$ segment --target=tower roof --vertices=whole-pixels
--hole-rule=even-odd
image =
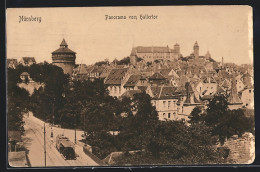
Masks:
[[[67,47],[68,45],[65,40],[64,37],[60,45],[60,46],[64,46]]]
[[[194,45],[194,47],[197,46],[198,48],[198,45],[197,40]]]
[[[77,53],[73,51],[68,48],[68,44],[66,42],[64,38],[63,39],[60,45],[60,48],[52,52],[52,54],[53,54],[57,53],[55,54],[60,53],[66,53],[75,54]]]
[[[232,105],[233,104],[242,104],[242,102],[240,98],[238,96],[237,90],[235,77],[233,75],[232,81],[232,85],[230,94],[228,98],[228,103]]]
[[[194,92],[192,88],[190,83],[188,82],[187,81],[185,85],[186,93],[186,99],[184,103],[184,105],[189,105],[200,104],[200,101],[195,97]]]

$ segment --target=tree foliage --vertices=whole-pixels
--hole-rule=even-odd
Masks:
[[[18,71],[14,69],[8,68],[7,75],[7,88],[8,92],[7,97],[8,102],[7,105],[7,114],[8,130],[11,131],[20,131],[23,135],[24,130],[23,126],[24,126],[23,118],[23,114],[28,112],[28,110],[27,106],[29,102],[29,92],[24,89],[17,86],[17,82],[21,81],[19,75],[20,75],[19,71]]]

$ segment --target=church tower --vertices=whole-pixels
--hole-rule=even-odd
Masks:
[[[196,41],[193,47],[195,59],[198,59],[199,57],[199,47],[197,41]]]
[[[133,48],[130,55],[130,62],[132,65],[136,65],[137,61],[136,50],[137,49]]]
[[[53,64],[57,66],[62,68],[64,73],[72,75],[73,69],[75,66],[76,53],[68,48],[68,44],[66,43],[65,39],[63,39],[60,45],[60,48],[52,52],[52,64]]]

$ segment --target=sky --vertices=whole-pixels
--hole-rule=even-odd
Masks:
[[[179,43],[181,54],[188,57],[193,51],[193,46],[196,40],[200,47],[199,54],[204,56],[208,50],[212,58],[219,62],[223,56],[225,62],[234,62],[237,64],[253,64],[253,49],[252,10],[250,6],[164,6],[150,7],[89,7],[31,8],[13,8],[7,9],[6,30],[7,41],[6,45],[7,51],[7,58],[15,58],[19,60],[23,57],[35,57],[37,62],[41,62],[45,61],[52,62],[51,53],[58,49],[63,37],[68,44],[68,48],[76,52],[76,63],[90,64],[107,59],[111,61],[117,58],[118,60],[130,55],[132,47],[137,46],[168,46],[172,48],[174,44]],[[41,17],[41,22],[35,21],[24,21],[19,23],[19,16],[37,17]],[[117,19],[105,20],[105,15],[114,16],[126,16],[128,19]],[[140,20],[139,15],[146,15],[144,14],[157,16],[157,19],[148,19]],[[128,16],[138,16],[137,20],[128,18]]]

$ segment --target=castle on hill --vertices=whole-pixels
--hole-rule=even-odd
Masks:
[[[147,47],[141,46],[133,47],[130,56],[130,60],[131,64],[135,65],[136,64],[136,60],[137,58],[141,58],[146,62],[152,62],[156,60],[165,60],[174,61],[179,59],[182,55],[180,52],[180,46],[177,42],[173,47],[173,49],[172,49],[167,45],[166,47],[158,46],[151,46]],[[193,47],[193,52],[188,57],[191,59],[198,60],[202,58],[205,59],[209,60],[211,57],[210,53],[208,51],[205,56],[200,56],[199,53],[199,46],[197,42],[198,41],[196,41]]]

